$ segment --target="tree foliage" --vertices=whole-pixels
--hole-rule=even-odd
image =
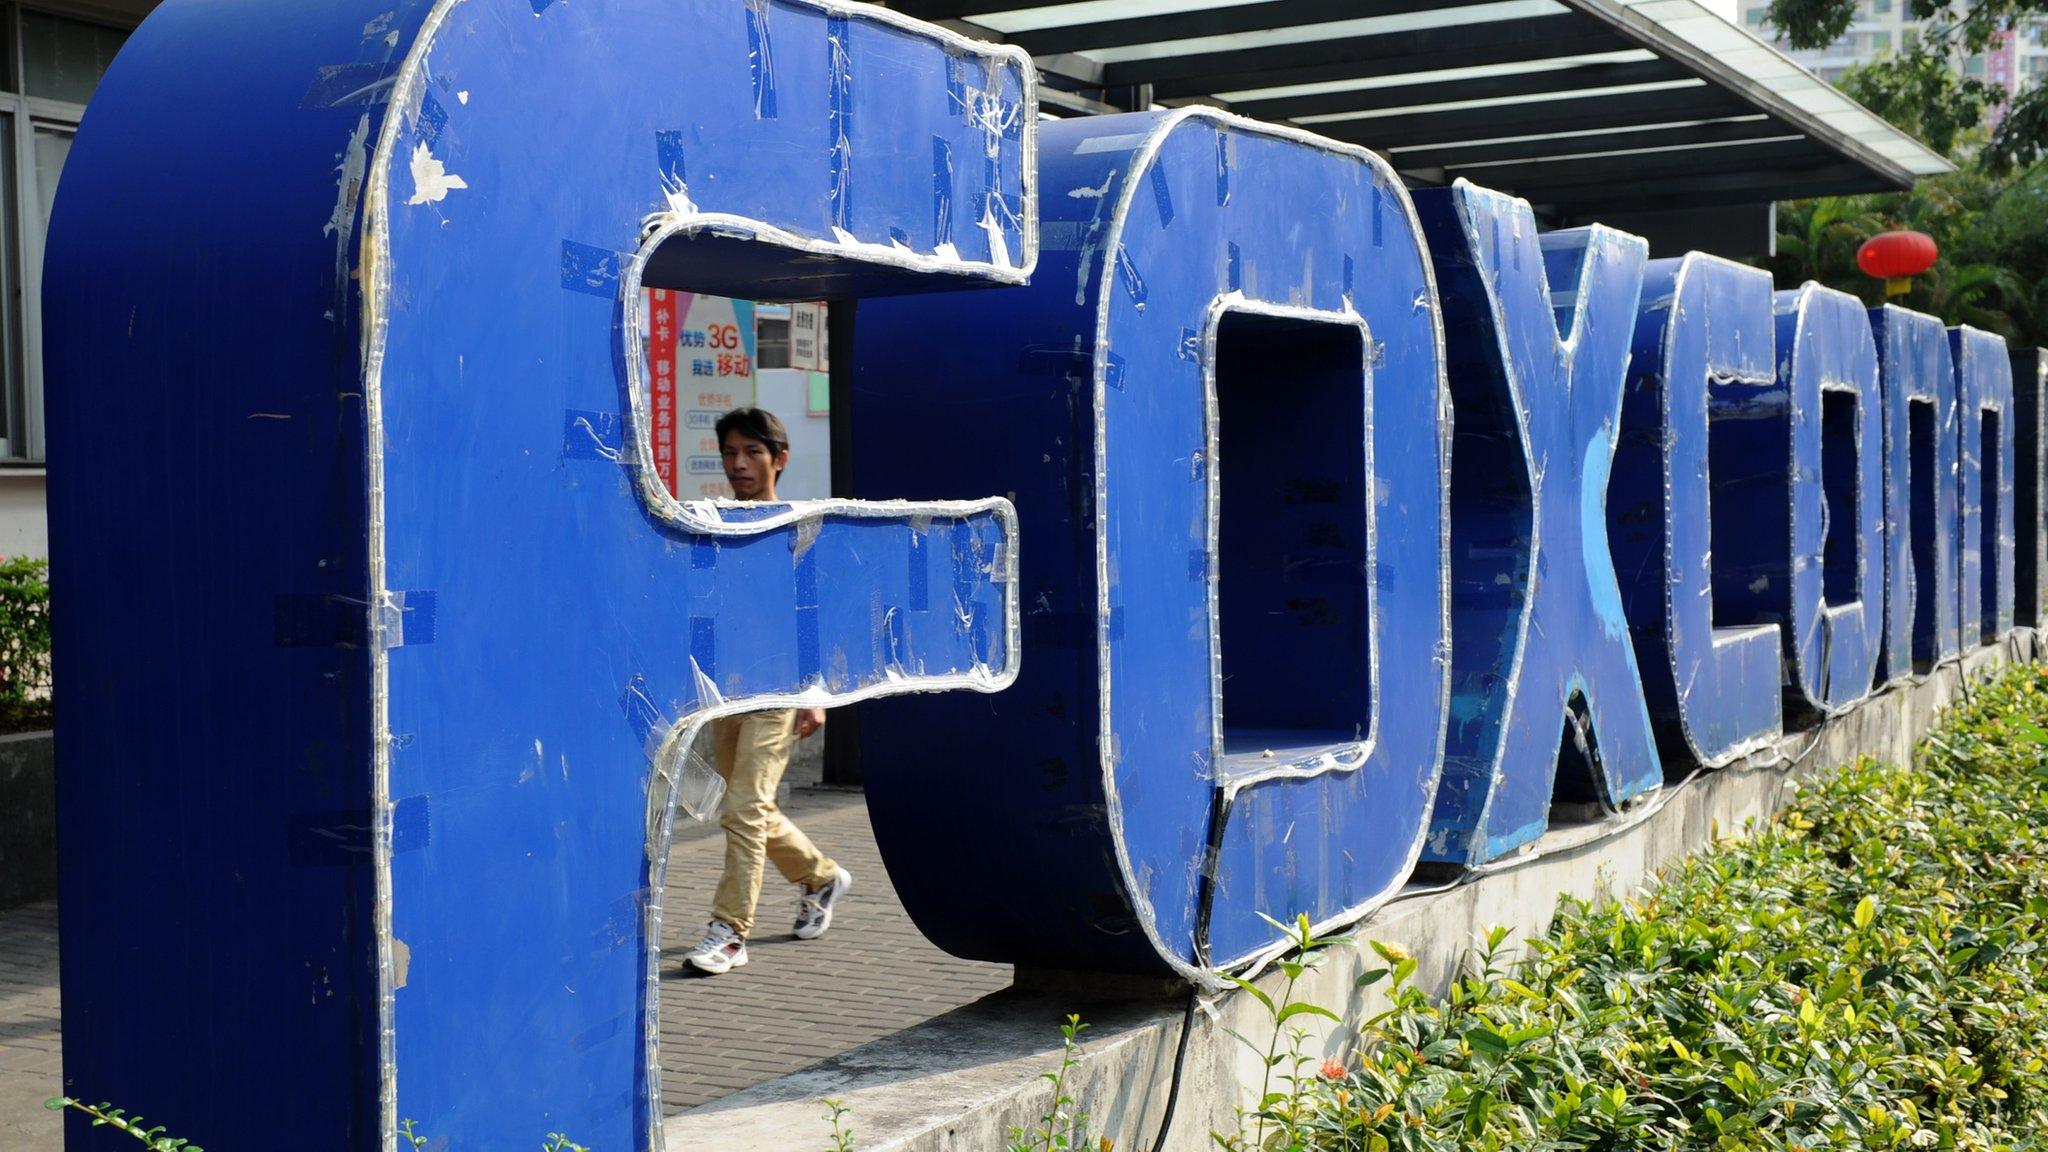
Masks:
[[[2001,87],[1956,72],[1961,57],[1989,50],[2000,32],[2022,29],[2029,20],[2048,17],[2048,0],[1903,0],[1907,15],[1926,24],[1918,38],[1894,52],[1850,71],[1841,84],[1843,90],[1878,114],[1918,136],[1932,148],[1947,155],[1974,135],[1982,135],[1981,162],[1995,175],[2029,165],[2048,151],[2048,85],[2033,85],[2011,98]],[[1773,0],[1767,19],[1795,49],[1817,49],[1834,42],[1848,30],[1858,8],[1858,0]],[[1978,132],[1988,124],[1987,113],[2000,104],[2009,104],[1994,131]]]
[[[1871,304],[1884,302],[1882,282],[1863,275],[1855,263],[1855,250],[1870,236],[1892,229],[1914,229],[1933,235],[1942,253],[1934,268],[1914,280],[1910,293],[1894,302],[1938,316],[1950,324],[1968,324],[2004,335],[2014,346],[2048,344],[2048,163],[2044,161],[2000,175],[1980,164],[1966,163],[1957,173],[1925,179],[1911,192],[1821,198],[1778,205],[1777,254],[1766,263],[1779,287],[1789,288],[1810,280],[1855,294]]]

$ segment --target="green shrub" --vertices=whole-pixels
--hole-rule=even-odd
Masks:
[[[51,709],[51,668],[50,591],[47,560],[19,557],[0,561],[0,733],[48,728]]]
[[[1258,1128],[1217,1141],[1225,1147],[1316,1150],[1773,1149],[2027,1149],[2048,1147],[2048,1127],[2048,862],[2048,671],[2028,665],[1985,687],[1929,738],[1914,769],[1865,761],[1812,782],[1756,837],[1693,855],[1632,901],[1565,905],[1548,937],[1510,964],[1505,930],[1489,934],[1441,1001],[1408,983],[1414,965],[1391,948],[1360,984],[1390,980],[1392,1008],[1362,1025],[1347,1060],[1294,1066],[1295,1091],[1266,1096]]]
[[[203,1148],[185,1139],[168,1135],[164,1126],[146,1126],[144,1117],[131,1114],[106,1102],[95,1105],[69,1097],[54,1097],[45,1101],[45,1107],[53,1111],[73,1110],[89,1117],[92,1128],[105,1127],[128,1135],[147,1146],[150,1152],[204,1152]]]
[[[186,1139],[169,1135],[163,1125],[146,1126],[144,1118],[105,1102],[95,1105],[70,1097],[53,1097],[45,1100],[45,1107],[53,1111],[75,1111],[88,1117],[93,1128],[107,1127],[130,1136],[147,1146],[149,1152],[205,1152],[202,1147]],[[414,1152],[425,1152],[433,1143],[429,1137],[418,1132],[416,1122],[408,1118],[400,1123],[397,1139]],[[550,1133],[540,1145],[541,1152],[592,1152],[592,1150],[569,1139],[563,1133]]]

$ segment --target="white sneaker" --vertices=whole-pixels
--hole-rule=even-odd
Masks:
[[[748,963],[745,941],[728,925],[721,921],[712,921],[703,939],[684,956],[684,962],[708,974],[721,974]]]
[[[853,881],[851,873],[842,867],[838,869],[833,879],[814,891],[800,884],[800,909],[793,934],[799,939],[814,939],[825,933],[830,925],[835,905],[851,888]]]

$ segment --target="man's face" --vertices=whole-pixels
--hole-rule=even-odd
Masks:
[[[774,482],[777,471],[787,463],[788,449],[776,453],[765,443],[736,431],[726,433],[722,443],[722,459],[724,471],[736,498],[744,500],[774,499]]]

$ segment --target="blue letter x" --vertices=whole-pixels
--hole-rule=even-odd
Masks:
[[[1437,269],[1446,329],[1474,334],[1450,345],[1449,373],[1456,417],[1452,480],[1453,690],[1445,769],[1424,858],[1474,865],[1502,855],[1544,833],[1553,796],[1614,804],[1658,785],[1660,769],[1607,539],[1605,503],[1633,325],[1647,252],[1642,239],[1599,226],[1538,235],[1529,203],[1459,181],[1454,187],[1415,195]],[[1561,759],[1580,768],[1558,780]]]

